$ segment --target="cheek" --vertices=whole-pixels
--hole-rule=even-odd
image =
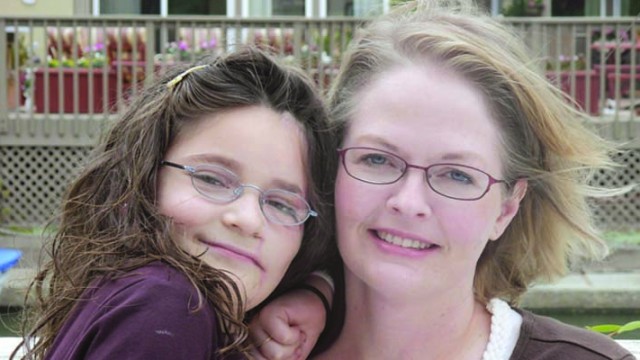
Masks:
[[[158,199],[158,209],[160,213],[172,219],[177,225],[186,226],[196,226],[206,221],[211,215],[211,205],[204,200],[191,194],[184,194],[176,191],[169,194],[164,194],[160,193]]]
[[[446,206],[440,207],[437,218],[441,219],[440,223],[446,232],[449,239],[456,239],[461,242],[479,245],[483,247],[489,237],[498,216],[494,206],[488,206],[487,202],[477,201],[460,204],[454,204],[457,206]]]
[[[379,214],[383,212],[385,208],[385,200],[386,194],[384,186],[367,184],[355,179],[354,179],[341,170],[336,178],[335,193],[335,203],[338,237],[339,242],[347,238],[346,234],[355,232],[365,226]]]
[[[369,206],[369,201],[363,189],[363,183],[350,177],[342,170],[340,170],[337,175],[335,187],[335,197],[336,215],[338,220],[338,226],[343,225],[346,219],[360,218],[359,214],[364,213]]]
[[[270,255],[269,256],[273,271],[270,276],[275,279],[275,284],[279,283],[282,277],[299,251],[302,243],[303,231],[301,227],[299,231],[283,229],[285,231],[276,231],[270,236],[272,246],[269,246],[269,249],[264,252]]]

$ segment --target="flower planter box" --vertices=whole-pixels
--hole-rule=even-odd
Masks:
[[[560,89],[574,98],[581,109],[595,116],[599,115],[600,99],[600,84],[598,71],[590,70],[577,70],[573,72],[569,71],[559,71],[561,72],[548,71],[545,76],[554,84],[559,85]],[[573,80],[575,83],[575,93],[571,94],[571,86]],[[587,88],[587,81],[588,77],[590,81],[589,88]],[[587,110],[587,100],[589,100],[589,107]],[[557,78],[559,74],[559,82]]]
[[[114,105],[117,100],[117,79],[115,71],[108,69],[105,74],[105,70],[101,68],[93,69],[50,68],[46,71],[40,68],[34,72],[34,98],[35,112],[40,113],[46,112],[51,113],[76,113],[74,106],[74,94],[77,89],[77,113],[103,113],[103,107],[105,103],[109,112],[114,112]],[[105,93],[103,82],[106,75],[107,88]],[[93,93],[92,110],[90,104],[90,93]],[[77,72],[77,83],[73,77]],[[48,85],[44,82],[48,76]],[[63,92],[61,100],[59,91]],[[90,88],[90,77],[93,82]],[[48,98],[48,109],[46,102]]]

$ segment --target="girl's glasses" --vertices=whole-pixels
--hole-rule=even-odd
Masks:
[[[295,226],[304,223],[308,218],[318,216],[303,197],[296,193],[281,189],[270,189],[265,191],[254,185],[240,183],[238,176],[227,168],[215,165],[188,166],[162,160],[161,165],[169,166],[184,170],[190,175],[193,186],[204,197],[216,203],[222,204],[231,202],[239,198],[243,193],[245,188],[252,188],[260,192],[259,202],[262,213],[270,222],[288,226]]]
[[[469,201],[481,199],[489,190],[492,185],[499,183],[507,184],[506,180],[498,180],[482,170],[469,166],[452,163],[439,163],[424,167],[410,164],[400,157],[392,153],[374,148],[360,147],[353,147],[338,150],[345,170],[351,177],[364,182],[374,184],[392,184],[401,179],[407,172],[409,168],[416,168],[424,171],[426,175],[426,182],[433,191],[441,195],[452,199]]]

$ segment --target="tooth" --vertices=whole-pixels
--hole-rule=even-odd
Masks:
[[[406,248],[423,249],[427,248],[431,248],[434,244],[428,244],[415,240],[402,238],[383,231],[379,231],[378,236],[385,241],[392,244]]]

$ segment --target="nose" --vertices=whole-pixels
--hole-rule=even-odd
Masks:
[[[429,190],[425,177],[426,175],[424,171],[419,169],[408,169],[408,171],[395,185],[395,192],[387,200],[387,207],[393,212],[397,214],[414,217],[425,218],[431,214],[431,209],[427,199]]]
[[[262,212],[260,205],[260,197],[261,193],[258,188],[251,186],[244,186],[241,193],[238,198],[231,202],[221,206],[224,206],[222,217],[222,223],[227,227],[243,235],[258,238],[262,237],[262,234],[266,220]],[[255,188],[256,191],[247,191],[246,187]]]

